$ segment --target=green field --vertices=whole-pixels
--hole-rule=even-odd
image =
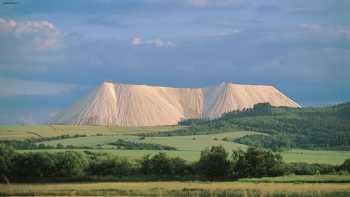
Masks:
[[[231,141],[244,135],[260,134],[256,132],[246,131],[228,131],[224,133],[203,135],[181,136],[157,137],[147,137],[143,139],[134,134],[167,131],[171,131],[180,127],[176,126],[149,127],[135,128],[106,127],[102,126],[80,126],[58,125],[2,125],[0,128],[0,140],[20,140],[32,138],[51,137],[55,136],[83,134],[88,136],[82,137],[48,141],[40,142],[45,144],[54,145],[58,144],[80,146],[87,146],[95,148],[88,151],[102,151],[132,158],[139,158],[146,154],[157,154],[160,150],[117,150],[112,146],[107,144],[120,139],[136,142],[158,144],[176,147],[177,151],[161,151],[173,156],[178,156],[190,161],[194,161],[198,159],[200,155],[200,151],[207,147],[218,145],[224,146],[228,151],[239,148],[244,149],[248,147]],[[350,158],[350,151],[323,151],[295,149],[296,150],[283,151],[281,154],[286,162],[298,162],[319,163],[338,164],[342,163],[345,159]],[[38,149],[36,150],[22,150],[25,151],[64,151],[68,149]],[[84,151],[84,149],[75,149],[73,150]]]
[[[129,128],[117,127],[95,126],[84,126],[62,125],[0,125],[0,140],[14,140],[45,137],[50,137],[64,135],[74,135],[78,134],[80,135],[84,134],[89,135],[93,135],[100,134],[104,135],[127,134],[131,134],[152,132],[159,131],[171,131],[180,127],[178,126],[167,126],[147,127]]]
[[[52,145],[56,145],[60,143],[64,145],[89,146],[94,147],[98,145],[105,145],[108,143],[113,142],[119,139],[122,139],[130,141],[146,143],[152,143],[172,146],[177,148],[178,150],[191,151],[200,151],[204,149],[209,146],[222,145],[228,150],[239,148],[245,148],[247,146],[232,142],[232,140],[243,136],[253,134],[257,134],[257,132],[241,131],[243,132],[230,132],[218,134],[201,135],[185,136],[158,137],[147,137],[141,141],[139,136],[129,134],[125,134],[100,136],[93,136],[74,138],[69,139],[55,140],[46,142],[46,144]],[[223,141],[224,137],[225,138],[230,141]],[[106,148],[110,147],[107,144]]]
[[[257,178],[247,178],[232,182],[171,181],[151,182],[101,182],[79,183],[24,183],[0,184],[0,196],[149,196],[206,197],[216,196],[245,197],[265,197],[290,196],[299,197],[303,196],[343,197],[350,196],[350,175],[314,175],[312,176],[290,176]],[[72,150],[77,151],[105,152],[134,159],[140,158],[147,154],[155,154],[159,152],[164,152],[173,157],[177,156],[190,161],[195,161],[199,159],[201,150],[211,146],[222,145],[228,151],[239,148],[245,150],[247,146],[232,141],[243,136],[255,134],[268,135],[263,133],[248,131],[227,131],[221,133],[202,135],[156,137],[143,137],[134,134],[172,131],[180,127],[175,126],[132,128],[106,127],[96,126],[39,125],[27,126],[18,125],[12,126],[2,125],[0,129],[0,140],[7,140],[44,139],[47,141],[37,142],[55,146],[56,144],[90,147],[86,149],[42,149],[18,150],[22,152],[52,152]],[[286,162],[301,162],[316,163],[339,164],[343,163],[345,159],[350,158],[350,151],[331,151],[294,149],[294,150],[280,152]],[[161,150],[122,150],[108,144],[119,139],[140,143],[147,143],[171,146],[177,149],[169,151]],[[46,139],[50,137],[72,135],[85,135],[61,139]]]
[[[0,184],[0,195],[5,196],[181,196],[185,197],[198,196],[229,196],[233,197],[238,196],[246,197],[255,196],[259,197],[270,196],[331,196],[335,197],[340,196],[344,197],[350,195],[350,176],[315,176],[311,177],[301,176],[294,177],[287,177],[267,178],[270,182],[268,184],[266,179],[254,180],[256,179],[245,179],[241,181],[231,182],[180,182],[176,181],[148,182],[126,182],[104,183],[64,183],[26,184],[14,184],[8,185]],[[299,184],[301,180],[309,180],[310,183],[306,182]],[[333,180],[339,180],[339,183],[332,181]],[[327,183],[328,180],[332,183]],[[285,180],[284,182],[280,180]]]

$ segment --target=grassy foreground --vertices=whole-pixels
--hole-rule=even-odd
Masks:
[[[344,197],[350,195],[350,183],[316,183],[318,184],[308,183],[298,184],[293,182],[299,179],[305,179],[305,177],[289,177],[290,183],[278,183],[278,181],[273,183],[264,183],[263,180],[259,181],[246,179],[245,182],[157,182],[126,182],[104,183],[90,183],[36,184],[22,184],[0,185],[0,195],[5,196],[93,196],[204,196],[233,196],[231,197],[240,196],[244,197],[257,196],[261,197],[266,196],[339,196]],[[322,177],[316,177],[312,179],[332,180],[334,177],[330,176]],[[340,179],[350,181],[350,176],[345,176]],[[281,177],[273,179],[279,180]]]

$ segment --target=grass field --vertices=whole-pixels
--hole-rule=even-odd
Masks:
[[[129,128],[117,127],[95,126],[84,126],[62,125],[0,125],[0,140],[16,140],[34,138],[47,137],[51,137],[63,135],[74,135],[78,134],[80,135],[84,134],[89,135],[93,135],[100,134],[104,135],[127,134],[131,134],[152,132],[159,131],[171,131],[175,129],[179,128],[179,126],[167,126],[147,127]]]
[[[59,143],[65,145],[84,146],[88,146],[96,148],[99,144],[103,149],[97,149],[93,150],[89,149],[89,151],[102,151],[132,158],[139,158],[147,154],[155,154],[159,152],[158,150],[115,150],[112,146],[106,144],[121,139],[136,142],[159,144],[176,147],[177,151],[162,151],[172,156],[178,156],[190,161],[198,160],[200,153],[204,148],[216,145],[223,145],[228,151],[239,148],[244,149],[248,146],[232,142],[232,140],[246,135],[256,134],[256,132],[245,131],[235,132],[228,132],[216,134],[203,135],[185,136],[153,137],[147,137],[142,140],[134,134],[141,133],[165,131],[171,131],[180,127],[177,126],[147,127],[137,128],[103,127],[105,126],[81,126],[59,125],[0,125],[0,140],[18,140],[31,138],[50,137],[64,135],[68,134],[71,135],[79,134],[80,135],[84,134],[88,137],[82,137],[48,141],[42,143],[52,145],[56,145]],[[290,162],[326,163],[331,164],[341,164],[345,159],[350,158],[350,151],[320,151],[296,149],[296,150],[285,151],[281,153],[285,161]],[[26,150],[29,151],[64,151],[69,149],[53,149],[47,150]],[[73,150],[84,151],[84,149],[75,149]]]
[[[119,182],[79,183],[41,183],[0,185],[0,196],[157,196],[198,197],[272,197],[282,196],[295,197],[314,197],[318,196],[329,197],[343,197],[350,196],[350,175],[320,175],[318,176],[295,176],[273,177],[257,179],[244,179],[234,182],[163,182]],[[0,140],[20,140],[34,138],[51,137],[63,135],[88,135],[85,137],[81,137],[44,141],[44,144],[55,145],[59,143],[64,145],[85,146],[93,147],[95,149],[71,149],[75,151],[100,151],[136,159],[148,154],[157,154],[160,150],[118,150],[108,143],[121,139],[136,142],[159,144],[176,147],[177,151],[162,151],[173,157],[178,156],[190,161],[195,161],[199,159],[200,151],[207,147],[218,145],[224,146],[228,151],[239,148],[246,150],[247,146],[232,142],[235,139],[247,135],[256,134],[256,132],[244,131],[202,135],[158,137],[147,137],[143,139],[133,134],[175,130],[177,126],[133,128],[126,128],[95,126],[38,125],[30,126],[19,125],[11,126],[2,125],[0,129]],[[301,162],[318,163],[339,164],[350,157],[350,151],[316,151],[296,149],[280,153],[286,162]],[[70,149],[34,149],[36,150],[20,150],[24,152],[43,151],[66,151]]]
[[[342,196],[344,197],[350,195],[350,183],[303,183],[305,184],[294,183],[293,180],[306,179],[303,176],[299,178],[295,177],[293,178],[287,177],[291,183],[278,183],[280,182],[266,183],[263,178],[262,181],[251,180],[247,179],[243,181],[233,182],[174,182],[127,182],[105,183],[65,183],[59,184],[55,183],[37,184],[14,184],[8,185],[0,184],[0,195],[5,196],[65,196],[142,196],[224,196],[257,196],[261,197],[266,196]],[[317,176],[313,179],[325,180],[334,178],[327,176]],[[350,176],[345,176],[341,178],[350,182]],[[283,179],[283,177],[277,177],[276,179]]]
[[[350,183],[350,175],[292,175],[288,176],[273,177],[257,178],[250,178],[240,179],[240,182],[244,182],[263,183]]]
[[[257,134],[257,132],[241,131],[243,132],[231,132],[216,134],[203,135],[183,136],[159,137],[148,137],[140,141],[140,137],[138,136],[126,134],[122,134],[110,136],[93,136],[65,139],[49,141],[44,143],[51,145],[56,145],[60,143],[64,145],[89,146],[93,147],[99,145],[97,144],[104,145],[113,142],[119,139],[122,139],[130,141],[146,143],[152,143],[171,146],[175,147],[179,150],[192,151],[200,151],[210,146],[221,145],[225,147],[228,150],[239,148],[245,149],[247,147],[244,145],[232,142],[232,140],[246,135]],[[226,137],[227,141],[222,140]]]

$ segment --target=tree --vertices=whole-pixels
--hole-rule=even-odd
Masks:
[[[293,174],[300,175],[313,175],[320,174],[320,167],[314,164],[311,164],[303,162],[297,162],[299,163],[292,162],[294,163],[290,163],[286,166],[288,167],[288,172]]]
[[[0,145],[0,178],[7,183],[9,183],[9,179],[11,172],[12,160],[15,155],[15,152],[13,148],[9,146],[1,144]]]
[[[340,167],[341,170],[345,171],[350,172],[350,159],[346,159]]]
[[[171,158],[172,168],[172,173],[177,176],[183,176],[188,175],[190,170],[188,165],[187,164],[185,160],[179,157],[174,157],[176,158]]]
[[[160,176],[169,175],[173,175],[173,170],[172,172],[173,167],[172,166],[173,164],[166,154],[162,152],[160,152],[152,157],[151,162],[151,170],[152,174]]]
[[[192,170],[189,165],[187,165],[186,161],[183,159],[178,157],[172,158],[168,157],[166,154],[161,152],[157,154],[152,157],[149,155],[144,156],[142,160],[141,159],[139,163],[140,165],[140,172],[143,174],[147,175],[168,176],[183,176],[188,175],[191,171]]]
[[[228,159],[228,154],[225,149],[221,146],[214,146],[210,148],[212,149],[205,149],[205,150],[201,152],[200,160],[198,162],[198,166],[199,174],[204,176],[212,180],[218,178],[223,178],[227,176],[230,168],[230,162]]]
[[[57,153],[57,168],[58,176],[69,177],[77,176],[81,176],[84,175],[85,170],[88,166],[89,162],[85,154],[83,154],[79,152],[69,151],[65,151],[67,152]]]
[[[31,178],[50,177],[55,176],[56,170],[55,171],[56,165],[55,154],[48,153],[42,152],[44,153],[30,153],[18,154],[14,157],[13,162],[14,175],[18,178]]]
[[[121,177],[122,176],[130,175],[132,172],[132,164],[124,157],[112,156],[108,155],[107,157],[102,157],[104,158],[99,157],[92,162],[91,161],[90,168],[90,173],[94,175],[100,175],[104,176],[109,175]]]
[[[262,115],[268,115],[272,114],[272,107],[270,103],[257,103],[259,104],[255,104],[253,107],[253,111],[257,114]]]
[[[151,167],[152,169],[151,163],[151,159],[149,154],[148,154],[144,156],[143,157],[139,162],[140,166],[140,172],[143,174],[147,175],[152,174],[152,170]]]
[[[261,149],[256,147],[249,147],[246,153],[238,153],[234,162],[235,166],[234,167],[234,173],[238,178],[245,177],[255,177],[272,176],[276,176],[283,175],[285,171],[283,162],[282,158],[279,154],[275,154],[270,151]]]

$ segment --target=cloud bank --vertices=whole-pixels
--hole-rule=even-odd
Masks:
[[[130,43],[135,46],[146,45],[154,46],[155,47],[160,48],[169,47],[173,47],[175,46],[173,42],[169,41],[167,41],[163,40],[158,37],[154,37],[149,39],[143,39],[140,37],[136,36],[131,39]]]
[[[39,21],[16,21],[12,19],[8,19],[0,18],[0,40],[8,40],[12,42],[17,44],[15,45],[8,45],[5,47],[22,47],[29,48],[35,50],[44,50],[55,49],[59,48],[63,46],[63,36],[61,32],[51,23],[45,20]]]

